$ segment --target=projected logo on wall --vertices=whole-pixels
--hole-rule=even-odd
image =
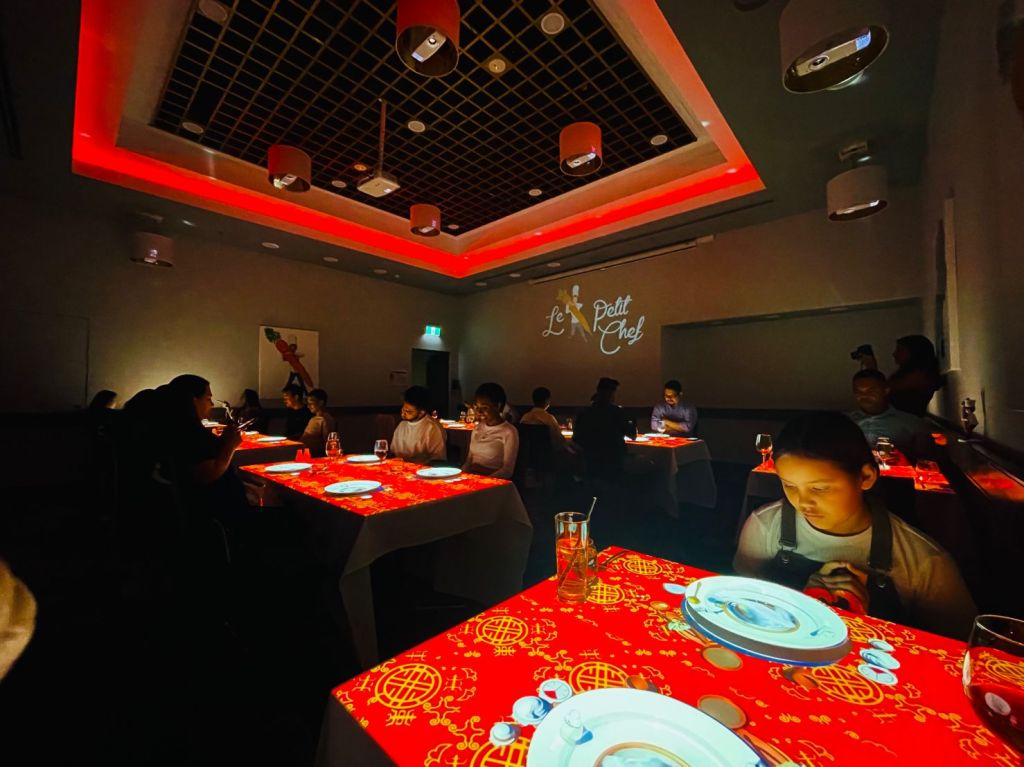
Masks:
[[[547,328],[541,332],[543,337],[568,335],[569,338],[580,338],[588,344],[592,337],[596,339],[599,350],[606,355],[614,355],[627,346],[632,346],[643,337],[644,315],[640,315],[633,320],[630,316],[632,298],[630,294],[620,295],[612,301],[601,298],[595,299],[589,310],[581,300],[579,285],[573,285],[570,291],[562,288],[558,291],[555,304],[547,316]]]

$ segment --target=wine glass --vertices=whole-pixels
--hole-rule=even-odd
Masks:
[[[573,419],[571,418],[567,418],[566,421],[566,428],[569,432],[573,430]]]
[[[664,419],[656,419],[654,423],[655,429],[658,433],[663,434],[666,432],[667,428]]]
[[[875,453],[880,463],[880,469],[885,471],[888,467],[888,460],[894,455],[895,448],[890,438],[886,436],[879,436],[876,441],[874,448]]]
[[[328,436],[325,445],[325,454],[328,459],[337,459],[341,457],[342,453],[339,434],[336,432],[331,432]]]
[[[476,416],[474,409],[470,408],[467,412],[466,421],[467,423],[471,424],[475,422]]]
[[[375,441],[374,448],[374,454],[382,463],[386,460],[388,453],[388,441],[385,439],[379,439]]]
[[[467,411],[463,410],[461,410],[459,415],[459,419],[458,419],[460,423],[465,423],[467,419]]]
[[[995,615],[980,615],[975,618],[963,664],[963,685],[974,709],[983,723],[1013,749],[1024,754],[1024,638],[1024,620]]]
[[[761,464],[763,466],[767,464],[773,449],[773,444],[771,435],[766,433],[758,433],[755,439],[755,447],[761,455],[762,459]]]

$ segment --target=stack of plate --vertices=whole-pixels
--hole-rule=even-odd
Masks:
[[[802,593],[767,581],[731,576],[714,576],[695,581],[687,587],[682,604],[682,610],[689,624],[697,631],[716,642],[746,655],[792,665],[815,666],[832,664],[845,657],[852,647],[845,624],[833,610],[821,602]]]

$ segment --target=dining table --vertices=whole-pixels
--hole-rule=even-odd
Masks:
[[[490,605],[520,591],[534,529],[516,487],[509,481],[450,470],[451,476],[430,479],[421,475],[426,467],[394,458],[381,462],[373,456],[355,456],[320,458],[297,463],[246,465],[240,469],[248,483],[260,483],[274,502],[296,512],[306,524],[315,555],[327,566],[331,581],[337,584],[342,612],[339,621],[350,634],[360,664],[365,669],[379,660],[370,566],[392,551],[433,543],[437,545],[431,576],[436,591]],[[364,481],[377,486],[349,495],[337,484]]]
[[[763,765],[770,767],[872,767],[920,765],[1015,766],[1021,759],[983,725],[962,689],[964,642],[830,607],[845,627],[849,644],[845,655],[824,665],[800,666],[766,660],[716,643],[690,625],[680,602],[685,589],[711,572],[613,546],[598,555],[599,578],[584,603],[559,602],[555,577],[549,578],[435,637],[369,669],[333,689],[326,704],[316,762],[319,767],[504,767],[593,766],[593,757],[576,759],[575,745],[589,742],[589,753],[637,746],[671,731],[678,737],[705,740],[709,749],[748,745],[757,756],[744,762],[702,761],[698,764]],[[1021,666],[1007,665],[999,670],[1011,685],[1024,684]],[[884,649],[890,671],[864,666]],[[676,733],[682,713],[692,727]],[[658,764],[683,764],[667,754]],[[581,730],[577,708],[588,713]],[[534,696],[547,696],[538,709]]]
[[[268,435],[252,431],[242,433],[242,440],[232,458],[231,466],[238,468],[242,466],[283,461],[295,456],[296,452],[304,447],[303,443],[280,436]]]

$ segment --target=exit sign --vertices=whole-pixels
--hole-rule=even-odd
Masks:
[[[430,336],[434,336],[441,337],[441,326],[426,325],[425,328],[425,335]]]

